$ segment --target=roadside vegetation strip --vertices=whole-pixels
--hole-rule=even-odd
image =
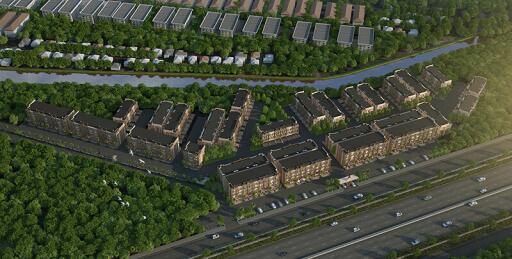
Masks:
[[[224,246],[215,250],[211,255],[205,256],[199,255],[193,258],[203,257],[210,258],[226,258],[235,254],[249,251],[276,241],[302,233],[322,225],[334,219],[339,220],[373,208],[380,207],[387,204],[410,196],[423,191],[438,187],[456,180],[460,178],[474,174],[483,170],[494,168],[505,163],[512,161],[512,152],[507,152],[494,158],[485,160],[479,164],[465,166],[461,169],[454,170],[450,172],[441,174],[426,180],[413,184],[405,189],[402,188],[379,195],[370,198],[351,205],[345,206],[337,210],[333,213],[324,213],[298,222],[292,226],[281,227],[271,231],[256,236],[254,240],[245,240]]]

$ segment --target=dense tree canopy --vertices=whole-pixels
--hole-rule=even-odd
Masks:
[[[0,212],[0,254],[2,258],[37,258],[118,257],[125,257],[134,252],[145,251],[157,246],[203,231],[203,227],[195,221],[198,217],[218,209],[219,205],[213,194],[201,189],[197,190],[178,184],[171,184],[163,177],[148,177],[99,160],[56,152],[52,147],[24,142],[12,144],[6,135],[0,134]]]

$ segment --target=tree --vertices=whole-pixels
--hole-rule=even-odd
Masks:
[[[408,190],[410,187],[410,183],[407,181],[402,181],[401,186],[402,190]]]
[[[289,194],[288,199],[289,202],[291,203],[295,203],[297,200],[297,196],[294,194]]]
[[[292,227],[296,226],[297,224],[297,219],[293,217],[293,218],[290,219],[289,226]]]
[[[223,226],[225,225],[225,221],[223,216],[219,215],[216,217],[217,225],[219,226]]]

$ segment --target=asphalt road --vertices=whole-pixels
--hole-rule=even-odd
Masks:
[[[318,257],[311,256],[322,251],[375,233],[382,230],[462,202],[480,195],[480,189],[486,187],[489,193],[500,188],[512,185],[511,163],[477,175],[484,176],[488,179],[482,183],[478,183],[473,176],[450,184],[444,185],[416,196],[400,200],[384,207],[371,210],[343,220],[336,227],[324,226],[294,237],[283,240],[254,251],[240,255],[235,258],[284,258],[277,254],[283,251],[287,252],[286,258],[301,258],[309,256],[313,258],[381,258],[391,251],[407,248],[413,239],[426,240],[428,236],[448,233],[450,229],[441,227],[443,221],[452,220],[455,226],[462,226],[468,223],[482,220],[496,214],[501,210],[512,210],[512,188],[506,191],[481,200],[476,207],[462,206],[418,222],[400,228],[382,235],[357,243]],[[356,233],[351,232],[354,226],[359,226],[361,230]],[[428,201],[421,200],[426,195],[432,195],[432,199]],[[397,211],[404,212],[402,217],[394,216]]]
[[[229,226],[227,231],[220,234],[220,239],[212,240],[207,237],[200,240],[147,256],[144,258],[184,258],[199,254],[206,249],[212,250],[216,248],[231,244],[237,241],[233,238],[233,234],[239,231],[256,234],[268,232],[278,227],[289,225],[290,219],[295,218],[299,220],[311,217],[317,214],[325,212],[326,208],[331,207],[339,208],[351,204],[353,194],[360,192],[365,194],[370,193],[376,194],[383,193],[401,186],[403,181],[407,181],[413,183],[437,174],[438,170],[443,170],[448,171],[466,165],[472,161],[477,161],[500,154],[504,152],[512,149],[512,139],[497,142],[493,145],[463,153],[440,162],[423,166],[419,163],[417,169],[407,173],[393,176],[385,180],[354,188],[346,189],[343,193],[305,206],[301,206],[267,218],[259,220],[257,225],[235,225]],[[288,189],[282,192],[257,200],[258,206],[263,206],[264,210],[269,210],[268,203],[264,203],[263,201],[269,202],[273,200],[285,198],[290,192],[297,193],[310,190],[317,184],[318,192],[323,189],[321,183],[310,183],[294,188]]]

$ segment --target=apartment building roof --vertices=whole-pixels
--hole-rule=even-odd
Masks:
[[[144,22],[148,17],[153,7],[152,5],[143,4],[139,4],[141,5],[138,5],[131,17],[130,20],[133,21],[137,21]]]
[[[332,2],[328,2],[326,5],[324,16],[324,18],[331,19],[335,19],[336,17],[336,3]]]
[[[473,95],[465,95],[461,101],[459,103],[457,107],[460,110],[469,113],[471,113],[478,103],[479,99],[479,98]]]
[[[222,130],[220,134],[220,137],[224,139],[231,139],[241,116],[240,112],[236,111],[230,111],[229,113],[223,129]]]
[[[152,21],[156,23],[163,23],[167,24],[172,17],[176,9],[175,7],[162,6],[154,17]]]
[[[111,132],[115,132],[118,128],[122,126],[122,123],[119,123],[112,120],[105,119],[98,117],[82,112],[79,111],[73,116],[72,121],[77,123],[99,129]]]
[[[425,86],[421,83],[415,78],[406,71],[407,70],[402,69],[395,72],[396,75],[407,83],[415,92],[419,94],[421,93],[428,92],[428,91]]]
[[[0,29],[2,29],[6,27],[14,20],[16,16],[16,12],[10,11],[9,11],[3,15],[0,19]]]
[[[223,31],[227,31],[234,32],[235,29],[239,18],[239,14],[230,13],[226,13],[223,18],[219,28],[219,30]]]
[[[180,125],[180,123],[184,118],[186,112],[189,108],[189,105],[184,103],[179,103],[174,106],[174,108],[169,115],[167,121],[164,126],[165,129],[168,130],[175,132],[179,130],[178,129]]]
[[[346,139],[337,143],[340,147],[343,150],[349,152],[359,150],[363,148],[369,147],[377,144],[384,143],[386,140],[385,136],[380,132],[376,131],[373,131],[368,133],[351,138]]]
[[[365,99],[361,96],[360,95],[354,87],[348,87],[344,89],[346,90],[345,91],[350,98],[360,109],[364,109],[372,107],[372,104],[371,104]]]
[[[263,20],[263,18],[262,16],[258,16],[250,15],[247,20],[242,30],[243,33],[249,33],[256,34],[258,31],[260,27]]]
[[[355,5],[354,8],[353,23],[360,24],[364,23],[365,15],[365,6],[363,5]]]
[[[325,115],[319,110],[316,107],[310,98],[303,92],[299,92],[295,94],[295,96],[297,99],[308,112],[309,113],[314,117],[320,117]]]
[[[359,27],[359,32],[357,38],[357,44],[362,45],[373,45],[373,43],[375,39],[374,37],[375,37],[374,33],[373,28],[367,27]]]
[[[380,129],[384,129],[395,125],[401,124],[405,122],[418,120],[419,119],[423,117],[423,116],[419,111],[414,109],[414,110],[407,111],[402,113],[396,114],[377,120],[374,121],[375,125],[377,125]]]
[[[68,108],[60,107],[55,105],[42,102],[34,100],[32,103],[31,102],[27,108],[27,109],[32,111],[42,113],[48,115],[52,117],[63,119],[64,118],[73,112],[73,110]]]
[[[322,161],[330,159],[329,155],[322,149],[313,149],[315,150],[308,151],[294,155],[278,160],[278,162],[281,166],[285,172],[307,165],[320,161]]]
[[[268,35],[272,36],[277,37],[279,31],[281,19],[279,18],[271,17],[267,17],[264,25],[262,34],[264,35]]]
[[[295,9],[294,16],[299,17],[304,15],[305,13],[306,15],[307,1],[308,0],[298,0]]]
[[[166,135],[143,128],[139,127],[134,127],[130,132],[130,136],[137,139],[141,139],[150,142],[158,144],[164,146],[172,146],[177,140],[177,138],[172,136]]]
[[[160,102],[152,117],[150,121],[150,124],[163,125],[168,116],[171,111],[173,106],[172,102],[168,101],[163,101],[161,102]]]
[[[242,89],[238,89],[237,93],[235,95],[234,100],[232,106],[233,107],[239,108],[243,108],[243,107],[245,104],[250,95],[250,94],[249,90],[241,88]]]
[[[249,11],[252,3],[252,0],[240,0],[240,5],[239,10],[243,12],[245,12]]]
[[[317,91],[312,94],[312,98],[313,98],[319,102],[320,106],[322,106],[327,112],[329,116],[333,117],[344,116],[343,112],[338,108],[330,98],[328,98],[324,91]]]
[[[373,131],[372,127],[368,124],[364,123],[353,127],[348,128],[332,133],[328,133],[328,138],[334,143],[335,143],[349,139],[362,135],[369,133]]]
[[[322,1],[315,0],[312,4],[311,11],[311,16],[315,18],[319,19],[321,14],[323,4]]]
[[[265,6],[265,1],[263,0],[254,0],[253,4],[252,5],[251,11],[256,13],[260,13],[263,12],[264,4]]]
[[[131,99],[125,99],[120,106],[116,112],[114,116],[114,118],[118,118],[122,120],[125,120],[128,115],[130,111],[137,103],[137,102]]]
[[[268,123],[264,125],[258,125],[259,130],[264,133],[275,131],[280,129],[293,126],[298,125],[296,119],[293,117],[288,117],[287,119],[271,122]]]
[[[415,95],[415,93],[413,92],[403,84],[400,82],[398,78],[394,75],[388,77],[384,80],[387,80],[392,85],[394,89],[398,91],[401,95],[406,97],[409,96]]]
[[[40,11],[43,12],[55,13],[61,4],[63,4],[65,0],[50,0],[44,4],[43,7],[41,7]]]
[[[262,165],[246,169],[226,176],[226,180],[233,186],[238,186],[249,182],[256,181],[266,177],[279,175],[276,169],[271,163],[267,163]]]
[[[212,30],[216,29],[222,16],[223,15],[219,12],[216,12],[208,11],[206,15],[204,16],[203,20],[200,25],[200,29],[208,29]]]
[[[432,128],[436,127],[437,125],[431,118],[427,117],[425,117],[418,119],[409,121],[389,127],[384,129],[386,133],[393,137],[399,137],[407,135],[413,133],[421,131],[425,129]]]
[[[122,3],[112,16],[113,19],[117,19],[126,20],[135,8],[136,5],[133,3],[129,3],[126,2]]]
[[[367,83],[362,83],[357,86],[357,89],[364,94],[367,98],[371,100],[371,102],[375,105],[379,105],[385,103],[387,103],[386,102],[380,94],[373,88]]]
[[[337,43],[342,44],[352,44],[354,39],[355,30],[355,26],[344,25],[340,25],[337,38]]]
[[[330,24],[320,23],[316,23],[314,28],[313,35],[313,41],[328,41],[330,33]]]
[[[121,4],[121,2],[117,1],[107,1],[103,6],[101,10],[99,11],[98,16],[101,17],[111,18],[115,12],[119,7]]]
[[[310,22],[298,21],[294,29],[292,37],[295,40],[301,40],[306,41],[309,37],[310,32],[312,23]]]
[[[61,6],[58,11],[60,13],[68,14],[71,13],[78,8],[82,1],[83,0],[66,0]]]
[[[341,8],[341,16],[340,20],[347,23],[351,21],[352,17],[352,11],[353,5],[351,4],[343,4]]]
[[[471,92],[475,93],[478,95],[483,91],[486,85],[487,81],[487,79],[483,77],[479,76],[475,76],[472,80],[468,86],[468,90]]]
[[[219,166],[219,170],[221,174],[225,175],[229,175],[235,173],[248,169],[266,164],[270,163],[269,162],[267,158],[263,153],[260,153],[254,156],[239,159],[227,164],[223,164]]]
[[[313,140],[309,139],[304,141],[296,143],[290,144],[284,147],[270,151],[269,154],[273,159],[278,160],[285,158],[302,153],[318,149],[318,146]]]
[[[276,15],[279,9],[280,3],[282,1],[278,0],[270,0],[269,5],[268,4],[267,10],[270,14],[275,15]],[[267,22],[269,18],[274,18],[272,17],[268,17],[267,20]],[[275,18],[273,19],[278,19],[276,18]]]
[[[211,8],[222,9],[224,5],[225,1],[226,0],[213,0],[209,7]]]
[[[428,116],[432,118],[437,125],[445,125],[450,123],[446,117],[433,107],[430,103],[426,102],[424,102],[418,105],[418,109],[419,109],[425,112]]]
[[[225,114],[224,110],[220,108],[216,108],[211,111],[199,137],[200,140],[209,141],[214,141],[216,135],[219,131],[221,126],[221,123],[224,118]]]
[[[286,16],[291,17],[295,8],[296,2],[296,0],[284,0],[284,6],[281,12],[281,16]]]
[[[449,80],[449,79],[446,75],[441,72],[433,65],[428,65],[430,66],[426,66],[425,69],[426,70],[430,73],[438,80],[441,82],[445,82]]]
[[[171,24],[181,25],[185,25],[189,20],[192,15],[193,10],[190,8],[179,8],[176,13],[173,19],[172,18]]]
[[[102,0],[91,0],[80,12],[81,15],[95,15],[100,10],[104,3],[104,1]]]
[[[17,29],[21,24],[22,23],[28,19],[29,19],[30,15],[29,13],[21,13],[3,30],[8,32],[11,31],[11,32]]]

